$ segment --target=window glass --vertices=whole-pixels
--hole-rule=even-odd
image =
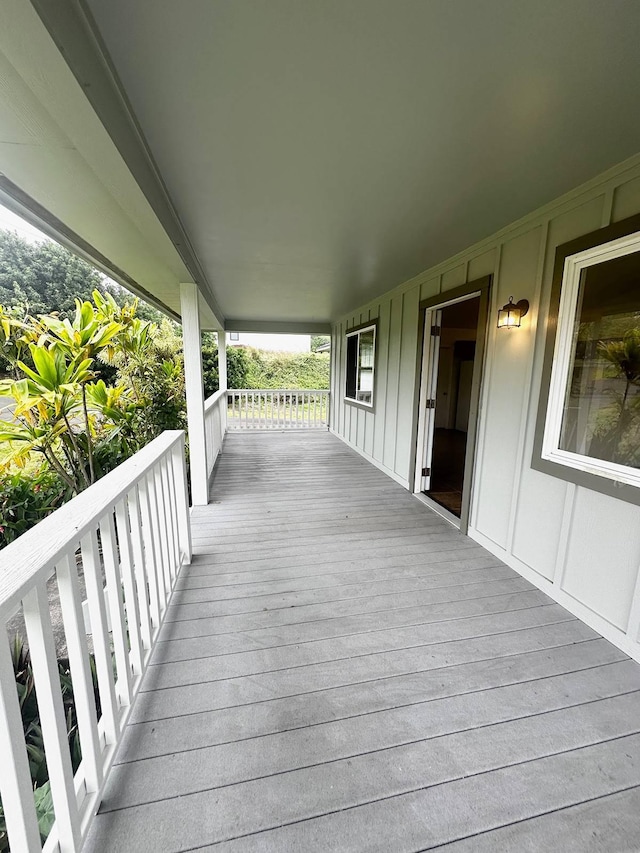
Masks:
[[[373,405],[375,358],[375,327],[371,326],[364,329],[348,334],[346,341],[346,383],[345,394],[346,398],[371,406]]]
[[[640,252],[630,254],[588,267],[582,271],[575,310],[570,364],[562,416],[559,449],[634,468],[640,468]]]
[[[361,402],[371,403],[373,396],[374,347],[374,329],[363,332],[359,336],[358,378],[357,387],[357,395],[356,399]]]

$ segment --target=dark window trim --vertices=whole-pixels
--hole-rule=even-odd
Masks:
[[[557,247],[554,265],[551,296],[548,314],[544,358],[531,464],[533,469],[565,481],[613,497],[635,504],[640,506],[640,488],[613,480],[599,474],[574,469],[553,461],[542,458],[542,446],[547,417],[551,376],[565,259],[569,256],[628,235],[640,230],[640,214],[638,214],[584,235]]]
[[[343,392],[343,400],[345,404],[369,412],[375,413],[377,396],[377,383],[378,339],[379,330],[378,325],[378,317],[352,327],[346,328],[344,333],[345,347],[345,359],[347,358],[347,348],[346,344],[347,338],[353,334],[372,327],[375,329],[374,344],[374,365],[373,388],[373,404],[369,405],[346,396],[346,386]],[[345,383],[346,385],[346,369],[347,365],[345,360]]]
[[[419,303],[419,307],[420,311],[440,305],[448,301],[470,296],[477,291],[481,293],[489,290],[492,283],[493,276],[490,274],[451,289],[440,292],[431,297],[426,298]]]

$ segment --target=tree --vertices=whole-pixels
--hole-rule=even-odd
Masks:
[[[318,348],[325,345],[330,343],[330,337],[326,335],[319,335],[315,336],[311,336],[310,346],[311,352],[317,352]]]
[[[218,349],[217,340],[213,333],[205,332],[202,336],[202,353],[204,388],[205,396],[209,396],[216,392],[219,388],[218,357]],[[228,347],[227,352],[227,380],[228,388],[242,388],[246,387],[249,362],[246,351],[243,347]]]
[[[12,231],[0,231],[0,306],[17,309],[19,313],[33,315],[57,313],[61,318],[72,316],[75,310],[75,300],[90,301],[93,291],[97,289],[112,296],[118,305],[122,306],[132,298],[128,292],[70,251],[55,242],[45,240],[37,243],[30,243]],[[159,322],[163,317],[156,309],[144,304],[138,306],[137,314],[140,318]]]

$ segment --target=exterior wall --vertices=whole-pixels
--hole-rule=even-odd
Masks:
[[[469,530],[471,536],[633,656],[640,660],[640,508],[533,470],[530,465],[544,351],[545,331],[556,246],[640,211],[640,160],[637,156],[444,263],[416,277],[334,324],[331,430],[405,487],[413,487],[416,408],[419,372],[419,301],[489,274],[493,276]],[[344,334],[351,327],[374,317],[379,319],[375,411],[371,412],[346,404],[343,399],[345,365]],[[511,297],[530,300],[532,308],[518,331],[496,330],[497,309]]]

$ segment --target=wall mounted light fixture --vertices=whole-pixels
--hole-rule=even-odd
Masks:
[[[525,299],[521,300],[514,304],[513,297],[509,297],[509,302],[502,307],[498,312],[498,317],[497,328],[514,328],[521,326],[521,320],[527,313],[529,309],[529,302]]]

